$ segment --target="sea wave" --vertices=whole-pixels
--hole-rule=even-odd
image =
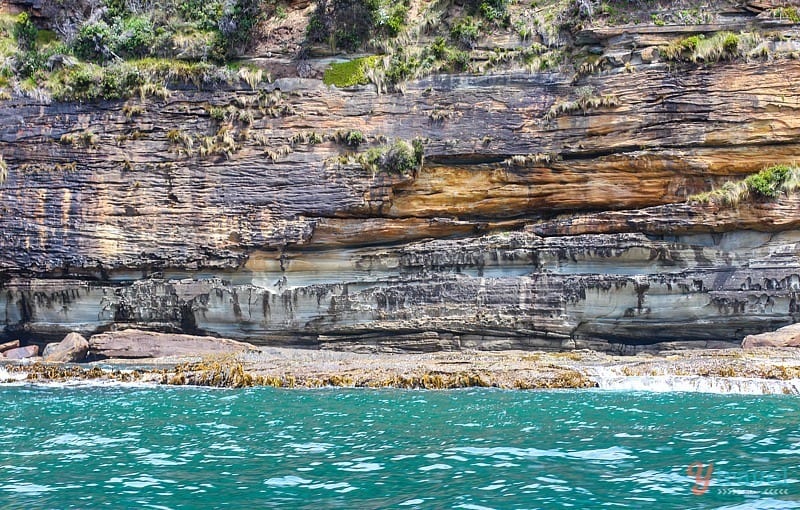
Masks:
[[[724,394],[757,395],[781,394],[800,395],[800,378],[783,380],[739,377],[722,377],[691,375],[656,375],[634,376],[621,374],[616,367],[587,367],[586,371],[589,379],[596,383],[598,389],[613,391],[639,391],[659,393],[682,392]],[[17,386],[24,385],[55,387],[112,387],[153,388],[161,385],[155,381],[122,381],[111,379],[73,379],[58,381],[28,380],[28,373],[24,371],[9,372],[6,368],[0,366],[0,384]],[[457,426],[468,427],[477,425],[472,423],[458,423]]]
[[[0,366],[0,382],[17,382],[25,380],[27,377],[27,373],[17,373],[19,372],[10,373],[4,368]]]
[[[630,391],[665,392],[687,392],[725,394],[757,395],[776,394],[800,394],[800,379],[776,380],[768,379],[737,377],[729,377],[666,375],[636,376],[621,375],[609,368],[601,367],[592,369],[589,375],[590,379],[597,383],[599,389],[606,390]]]

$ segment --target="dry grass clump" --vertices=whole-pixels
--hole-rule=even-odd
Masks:
[[[558,154],[554,153],[535,153],[537,154],[518,155],[514,155],[506,159],[502,163],[503,165],[512,168],[516,167],[521,168],[531,167],[544,164],[548,164],[558,160],[559,158]]]
[[[2,184],[7,179],[8,173],[8,165],[4,158],[2,154],[0,154],[0,184]]]
[[[766,46],[762,45],[764,39],[757,33],[742,33],[736,34],[726,31],[716,33],[709,37],[702,34],[690,36],[673,42],[659,48],[659,53],[664,59],[673,61],[704,62],[717,62],[721,60],[730,60],[742,57],[752,57],[763,56]]]
[[[601,108],[610,108],[619,106],[621,103],[618,97],[610,94],[602,95],[596,95],[591,87],[581,87],[578,91],[578,98],[574,100],[568,101],[557,102],[552,105],[546,113],[543,118],[547,123],[564,114],[580,111],[586,114],[588,111]]]

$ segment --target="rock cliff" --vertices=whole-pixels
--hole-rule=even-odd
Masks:
[[[591,68],[532,71],[513,66],[484,73],[436,74],[409,80],[392,92],[374,84],[337,88],[287,66],[284,55],[255,55],[249,60],[275,72],[274,81],[250,84],[240,80],[210,87],[173,82],[164,98],[64,102],[21,92],[0,103],[0,150],[8,170],[0,188],[0,294],[4,337],[40,342],[74,331],[87,335],[118,327],[213,335],[267,345],[390,350],[590,348],[628,352],[657,347],[709,347],[738,345],[743,337],[796,322],[800,287],[800,197],[791,193],[730,204],[690,197],[743,179],[770,165],[795,162],[800,154],[800,61],[793,58],[800,48],[795,22],[758,16],[754,4],[705,25],[589,27],[574,31],[570,52],[593,55]],[[717,34],[725,30],[778,33],[747,55],[714,61],[668,58],[667,46],[692,34]],[[386,169],[385,155],[404,142],[422,149],[421,165]],[[325,68],[330,58],[302,60],[295,69]]]

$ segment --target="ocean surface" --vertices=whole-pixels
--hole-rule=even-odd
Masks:
[[[334,508],[351,509],[374,508],[650,508],[654,509],[717,508],[799,508],[800,500],[800,399],[796,396],[719,395],[704,393],[605,391],[528,391],[474,390],[436,391],[324,389],[320,390],[159,388],[111,385],[75,387],[13,385],[0,387],[0,509],[75,508]]]

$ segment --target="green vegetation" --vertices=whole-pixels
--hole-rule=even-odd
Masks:
[[[148,58],[144,59],[114,63],[103,66],[91,63],[78,63],[68,68],[64,68],[51,73],[44,82],[54,99],[63,101],[70,100],[92,101],[102,99],[117,99],[130,97],[134,95],[163,97],[169,97],[169,87],[185,83],[190,83],[198,88],[211,87],[219,84],[232,82],[237,76],[231,70],[203,62],[188,62]]]
[[[349,131],[338,131],[334,134],[333,138],[337,143],[345,145],[349,147],[356,148],[362,144],[366,142],[366,138],[361,131],[355,130]]]
[[[105,9],[81,24],[61,28],[75,34],[68,43],[59,39],[54,32],[37,28],[29,15],[24,12],[16,16],[0,15],[0,98],[10,96],[3,88],[9,87],[34,97],[86,101],[127,98],[135,95],[168,97],[168,89],[187,83],[198,87],[242,80],[255,89],[266,76],[261,69],[250,67],[232,69],[220,65],[247,47],[254,27],[270,9],[271,2],[263,3],[257,0],[169,0],[156,4],[144,4],[138,0],[103,0]]]
[[[89,148],[94,147],[98,144],[99,138],[92,130],[89,129],[79,133],[68,133],[64,134],[60,137],[59,142],[64,145],[71,145],[75,148]]]
[[[510,15],[508,11],[510,0],[483,0],[479,2],[472,0],[468,0],[465,4],[468,10],[473,14],[477,11],[484,18],[489,21],[507,26],[510,21]]]
[[[200,87],[245,83],[256,92],[271,76],[259,67],[236,65],[235,58],[258,43],[286,18],[296,24],[299,16],[311,13],[300,57],[314,53],[367,51],[375,55],[332,64],[324,73],[324,83],[342,88],[374,83],[378,91],[403,91],[404,82],[437,73],[481,73],[509,69],[537,72],[558,69],[583,75],[620,68],[621,64],[594,50],[573,48],[577,31],[588,26],[626,22],[668,24],[690,23],[711,16],[698,8],[679,10],[677,6],[662,9],[654,0],[535,0],[527,3],[508,0],[474,0],[422,2],[378,0],[316,0],[305,13],[301,5],[268,0],[94,0],[101,5],[89,19],[58,27],[58,34],[71,34],[62,41],[54,32],[37,28],[33,17],[0,15],[0,100],[11,97],[12,92],[42,99],[90,101],[145,96],[168,98],[170,91],[188,85]],[[714,35],[694,35],[660,48],[663,59],[680,62],[706,62],[762,55],[767,49],[756,34],[723,32]],[[784,7],[769,11],[774,18],[795,20],[798,16],[796,7]],[[494,48],[478,47],[480,41],[505,41]],[[281,104],[268,115],[284,115]],[[242,122],[249,122],[248,113],[243,112]]]
[[[770,14],[773,18],[780,19],[785,19],[790,21],[794,23],[800,23],[800,14],[795,6],[789,6],[785,7],[781,7],[770,10]]]
[[[415,139],[410,143],[404,140],[398,140],[393,144],[369,149],[366,153],[359,155],[359,161],[364,168],[375,173],[384,173],[396,175],[407,175],[415,173],[421,168],[424,158],[424,148],[421,140]]]
[[[716,62],[722,60],[729,60],[744,56],[757,56],[762,40],[760,35],[753,33],[745,33],[735,34],[731,32],[724,31],[716,33],[709,37],[702,34],[690,36],[659,48],[660,54],[667,60],[697,62]]]
[[[22,51],[29,51],[34,49],[38,33],[38,30],[31,20],[29,16],[26,12],[21,12],[16,18],[13,30],[13,35],[16,40],[17,44]]]
[[[480,24],[471,17],[468,16],[458,21],[451,27],[450,34],[450,38],[461,47],[467,49],[472,49],[475,45],[481,30]]]
[[[309,21],[306,34],[306,43],[327,43],[333,48],[348,51],[354,51],[363,47],[371,37],[376,39],[397,37],[405,26],[410,5],[410,1],[393,2],[386,0],[317,0],[315,10]]]
[[[553,68],[564,60],[560,47],[564,43],[556,37],[562,22],[561,18],[539,23],[540,14],[549,18],[551,12],[568,12],[571,0],[548,0],[555,8],[538,8],[505,0],[465,0],[456,4],[449,2],[422,3],[414,6],[418,11],[412,19],[406,12],[411,3],[388,4],[386,0],[320,0],[308,26],[306,50],[310,50],[309,44],[327,43],[331,50],[369,50],[382,55],[362,67],[358,58],[349,65],[335,64],[326,72],[325,83],[340,86],[374,83],[379,93],[385,90],[402,91],[404,82],[440,72],[456,73],[469,72],[483,73],[495,69],[524,66],[532,72]],[[475,46],[482,37],[495,33],[508,35],[521,32],[522,44],[518,47],[502,48],[488,54]],[[544,45],[530,40],[545,29],[550,22],[555,26],[553,40]],[[402,6],[403,17],[396,15],[398,6]],[[386,20],[400,19],[404,22],[393,24]],[[430,41],[427,46],[419,45],[420,41]],[[387,24],[400,28],[387,30]]]
[[[191,155],[191,152],[194,145],[194,141],[191,136],[178,129],[172,129],[167,133],[166,138],[172,146],[177,148],[179,153],[183,151],[188,155]]]
[[[341,88],[367,84],[371,82],[367,75],[368,69],[372,67],[379,61],[381,57],[376,56],[355,59],[345,62],[331,64],[324,74],[323,81],[326,85],[332,85]]]
[[[306,132],[304,133],[298,133],[292,136],[288,140],[289,144],[293,147],[300,144],[304,144],[315,145],[320,144],[324,142],[323,136],[315,132]]]
[[[147,56],[158,57],[181,57],[172,53],[174,48],[186,50],[190,40],[196,45],[206,43],[206,48],[193,48],[192,53],[222,62],[246,49],[256,24],[271,11],[258,0],[166,0],[159,5],[143,8],[141,0],[104,0],[107,8],[100,19],[82,25],[79,29],[73,45],[77,57],[96,62],[107,60],[111,57],[138,58]]]
[[[575,0],[572,16],[579,19],[589,18],[593,24],[602,24],[612,26],[628,24],[638,24],[650,22],[657,26],[672,25],[690,25],[711,23],[713,19],[713,9],[709,9],[707,4],[697,7],[679,9],[680,3],[665,3],[652,0],[607,0],[600,2],[596,2],[588,0]]]
[[[777,165],[765,169],[754,175],[749,176],[745,180],[748,190],[757,197],[768,198],[775,198],[784,191],[797,189],[800,181],[798,180],[800,169],[786,165]]]
[[[198,155],[203,158],[213,156],[223,156],[227,159],[231,159],[234,153],[242,147],[236,143],[235,134],[232,127],[226,124],[220,127],[214,136],[207,136],[199,137],[198,144]]]
[[[692,196],[688,200],[703,203],[711,203],[734,207],[748,200],[763,200],[774,199],[785,193],[789,193],[800,189],[800,167],[793,165],[775,165],[764,169],[739,181],[725,183],[721,188]]]

